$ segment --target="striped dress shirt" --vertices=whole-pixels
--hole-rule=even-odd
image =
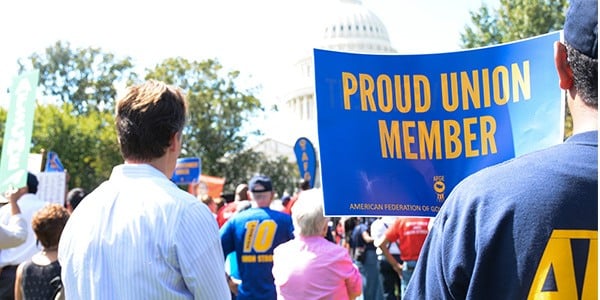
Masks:
[[[179,188],[158,170],[148,164],[125,164],[114,167],[110,178],[84,199],[71,216],[60,239],[58,256],[62,267],[61,275],[67,299],[230,299],[231,295],[226,282],[224,271],[224,258],[219,237],[217,224],[207,207],[193,196]]]

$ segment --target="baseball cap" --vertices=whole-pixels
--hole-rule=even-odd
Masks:
[[[597,39],[598,23],[598,0],[571,0],[566,16],[563,33],[565,42],[589,58],[597,59],[598,55],[598,51],[597,47],[598,43]]]
[[[250,191],[255,193],[259,192],[263,192],[272,191],[272,185],[271,180],[269,177],[262,175],[257,175],[253,177],[252,177],[248,185]]]

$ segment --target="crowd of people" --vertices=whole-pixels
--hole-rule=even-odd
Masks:
[[[38,181],[34,174],[28,173],[25,186],[5,192],[6,204],[0,208],[0,299],[231,299],[396,299],[509,299],[542,298],[553,295],[565,299],[597,298],[597,255],[590,251],[597,251],[598,164],[597,139],[597,1],[572,0],[566,17],[563,40],[555,43],[555,63],[561,89],[565,90],[567,103],[573,118],[573,135],[562,144],[508,161],[477,172],[463,180],[450,194],[434,219],[411,217],[325,217],[322,190],[301,183],[298,194],[283,196],[278,206],[271,178],[258,174],[239,184],[231,199],[215,199],[202,193],[185,191],[170,180],[182,147],[182,136],[188,112],[187,101],[180,90],[163,82],[151,80],[129,87],[126,94],[116,102],[116,126],[123,164],[115,166],[109,178],[90,193],[80,188],[70,190],[63,205],[45,203],[36,196]]]
[[[48,203],[39,199],[36,194],[38,189],[38,181],[35,174],[28,172],[26,180],[26,185],[20,188],[11,190],[5,193],[7,203],[0,208],[0,299],[52,299],[60,292],[62,285],[60,277],[61,268],[57,258],[57,248],[62,231],[72,211],[86,194],[82,188],[75,188],[66,195],[64,205]]]

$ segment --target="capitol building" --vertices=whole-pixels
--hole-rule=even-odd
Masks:
[[[272,155],[285,155],[292,161],[296,161],[293,150],[293,145],[298,138],[304,137],[312,142],[318,154],[319,145],[317,130],[317,117],[315,91],[314,64],[312,50],[314,48],[345,52],[362,53],[396,53],[397,51],[392,47],[385,24],[359,0],[331,0],[332,2],[323,13],[319,36],[315,38],[315,44],[307,47],[306,56],[298,58],[289,71],[291,86],[287,87],[285,92],[278,97],[278,104],[279,112],[287,122],[286,129],[286,140],[278,142],[270,139],[264,140],[252,149]]]

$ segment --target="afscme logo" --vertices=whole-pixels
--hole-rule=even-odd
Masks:
[[[539,264],[529,292],[528,299],[579,299],[584,300],[591,299],[598,300],[598,250],[597,231],[589,230],[554,230],[547,244]]]
[[[434,185],[433,183],[433,188],[437,196],[437,200],[442,203],[445,199],[445,194],[446,186],[444,180],[444,176],[434,176],[433,179]]]

